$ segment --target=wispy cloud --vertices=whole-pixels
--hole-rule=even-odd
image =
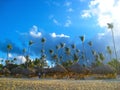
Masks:
[[[32,37],[37,38],[41,37],[42,33],[38,31],[38,27],[34,25],[31,29],[29,33]]]
[[[104,37],[105,35],[105,33],[98,33],[98,39],[100,39]]]
[[[57,38],[55,37],[64,38],[69,38],[70,36],[64,34],[60,34],[53,33],[49,34],[52,36],[50,37]]]
[[[60,26],[61,24],[62,23],[58,22],[59,21],[54,18],[53,21],[56,25]]]
[[[72,3],[73,2],[65,2],[65,6],[69,7]]]
[[[68,19],[64,25],[65,27],[69,27],[72,23],[70,19]]]
[[[54,17],[54,15],[52,13],[50,16],[49,14],[49,19],[53,19]]]
[[[89,10],[83,10],[83,14],[80,16],[83,18],[87,18],[91,17],[90,12]]]
[[[69,12],[73,12],[74,11],[73,8],[70,8],[66,10]]]

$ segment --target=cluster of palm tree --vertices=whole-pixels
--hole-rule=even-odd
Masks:
[[[87,61],[91,59],[87,56],[87,53],[85,47],[85,36],[79,36],[79,40],[80,39],[82,44],[82,48],[81,51],[77,48],[75,44],[67,45],[63,42],[61,42],[55,46],[55,49],[52,49],[52,48],[48,50],[49,54],[50,55],[46,55],[45,46],[46,39],[45,38],[41,38],[41,45],[42,47],[40,51],[40,57],[33,60],[30,59],[32,45],[34,45],[35,41],[34,43],[31,39],[28,43],[28,48],[26,49],[25,47],[22,51],[23,53],[23,57],[27,58],[26,59],[26,62],[23,64],[20,65],[26,68],[32,67],[36,67],[35,66],[40,68],[49,67],[47,63],[47,59],[49,59],[51,63],[51,66],[53,66],[57,64],[59,64],[65,67],[72,65],[75,63],[82,63],[82,65],[85,67],[90,67],[90,66],[91,65],[91,67],[97,67],[95,66],[103,65],[104,63],[105,57],[103,53],[102,52],[98,52],[94,50],[92,41],[89,41],[88,44],[90,48],[90,51],[92,52],[88,52],[92,54],[92,60],[91,64],[90,63],[91,62]],[[107,51],[110,56],[110,60],[112,60],[112,61],[108,63],[110,65],[117,69],[118,67],[118,65],[116,65],[117,59],[118,61],[117,54],[115,44],[113,29],[113,24],[108,24],[108,28],[110,28],[112,32],[114,48],[115,53],[116,57],[115,59],[113,58],[112,57],[112,51],[110,47],[111,46],[107,46]],[[10,63],[14,64],[13,63],[18,59],[16,58],[15,58],[10,62],[9,55],[9,54],[12,49],[13,48],[11,44],[8,44],[7,47],[7,58],[5,62],[6,62],[6,65]],[[85,62],[83,63],[81,62]],[[114,66],[113,64],[114,62]]]

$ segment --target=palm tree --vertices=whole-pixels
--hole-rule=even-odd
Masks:
[[[56,54],[55,53],[52,57],[52,59],[56,62],[54,63],[58,64],[58,55]]]
[[[59,48],[60,50],[60,45],[56,45],[57,55],[58,53]]]
[[[60,43],[61,48],[64,48],[65,47],[65,43]]]
[[[55,52],[51,49],[50,48],[49,52],[51,55]]]
[[[94,59],[94,50],[92,50],[93,43],[91,42],[93,41],[89,41],[88,44],[90,48],[90,51],[92,55],[90,59]]]
[[[25,47],[22,51],[23,52],[23,56],[25,56],[26,51]]]
[[[68,57],[67,60],[71,59],[69,57],[71,53],[71,51],[69,47],[65,47],[65,53]]]
[[[29,60],[29,59],[30,55],[29,57],[30,52],[30,48],[33,44],[34,43],[31,39],[28,44],[28,55],[26,57],[26,68],[28,68]],[[25,51],[27,50],[23,49],[23,53],[27,52]]]
[[[31,40],[29,41],[28,52],[28,56],[30,52],[30,47],[32,46],[34,42]],[[25,49],[24,50],[25,52]]]
[[[72,49],[75,49],[76,47],[75,43],[74,45],[73,43],[71,46]]]
[[[90,42],[89,40],[88,45],[91,47],[93,45],[91,40]]]
[[[110,56],[110,60],[112,60],[112,51],[110,47],[111,46],[107,46],[107,52],[108,52]]]
[[[41,52],[41,56],[44,55],[44,44],[46,41],[46,39],[44,38],[41,39],[42,47]]]
[[[85,49],[84,45],[85,37],[86,36],[81,36],[79,37],[82,42],[83,51],[82,54],[83,60],[86,60],[87,63],[87,61]]]
[[[51,56],[50,56],[52,64],[53,67],[53,62],[52,59],[54,58],[51,58],[54,53],[55,52],[51,49],[50,48],[49,52]]]
[[[105,58],[104,54],[103,53],[99,53],[99,57],[102,62],[102,65]]]
[[[64,57],[65,57],[63,51],[64,53],[64,49],[66,44],[63,42],[61,42],[60,45],[61,50],[60,53],[62,55],[62,59],[60,55],[60,61],[62,61]]]
[[[111,29],[113,42],[115,55],[116,59],[117,60],[118,60],[117,55],[116,47],[115,43],[114,34],[113,27],[114,27],[112,23],[107,23],[108,27],[108,29]],[[116,68],[117,70],[117,65]]]
[[[7,61],[8,59],[10,50],[12,49],[12,45],[10,44],[8,44],[7,47]]]
[[[78,49],[76,49],[76,53],[79,54],[80,50]]]

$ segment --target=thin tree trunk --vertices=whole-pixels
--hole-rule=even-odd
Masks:
[[[112,37],[113,41],[114,49],[116,60],[118,59],[117,56],[117,54],[115,42],[113,29],[111,29],[112,33]],[[117,64],[116,66],[116,71],[117,69]]]
[[[84,43],[82,43],[83,49],[84,60],[86,60],[86,64],[88,65],[86,54],[84,46]]]
[[[8,59],[9,51],[7,51],[7,61]]]

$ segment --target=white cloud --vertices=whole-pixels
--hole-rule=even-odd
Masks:
[[[29,33],[32,37],[37,38],[41,37],[42,33],[38,31],[38,27],[34,25],[30,31]]]
[[[72,24],[71,20],[68,19],[65,24],[65,25],[63,26],[68,27]]]
[[[90,0],[89,9],[87,10],[83,10],[83,14],[80,16],[84,18],[92,17],[96,17],[96,19],[98,23],[99,26],[103,28],[106,28],[107,27],[107,23],[111,23],[111,21],[114,25],[114,28],[115,36],[119,36],[120,34],[120,29],[119,31],[120,25],[120,11],[119,13],[120,7],[120,0],[92,0],[91,2]]]
[[[104,37],[105,35],[105,33],[98,33],[98,39],[100,39]]]
[[[70,8],[66,11],[71,12],[75,11],[71,8]]]
[[[17,56],[16,59],[18,59],[14,62],[17,64],[21,64],[26,62],[26,58],[23,56]]]
[[[62,37],[66,38],[69,38],[70,36],[62,34],[51,33],[51,35],[50,33],[51,37],[55,38],[57,37],[64,38]]]
[[[60,26],[61,24],[57,21],[59,20],[53,19],[53,21],[56,25]]]
[[[11,53],[9,53],[8,56],[10,58],[12,58],[13,57]]]
[[[86,18],[91,17],[89,10],[83,10],[83,14],[81,16],[82,18]]]

